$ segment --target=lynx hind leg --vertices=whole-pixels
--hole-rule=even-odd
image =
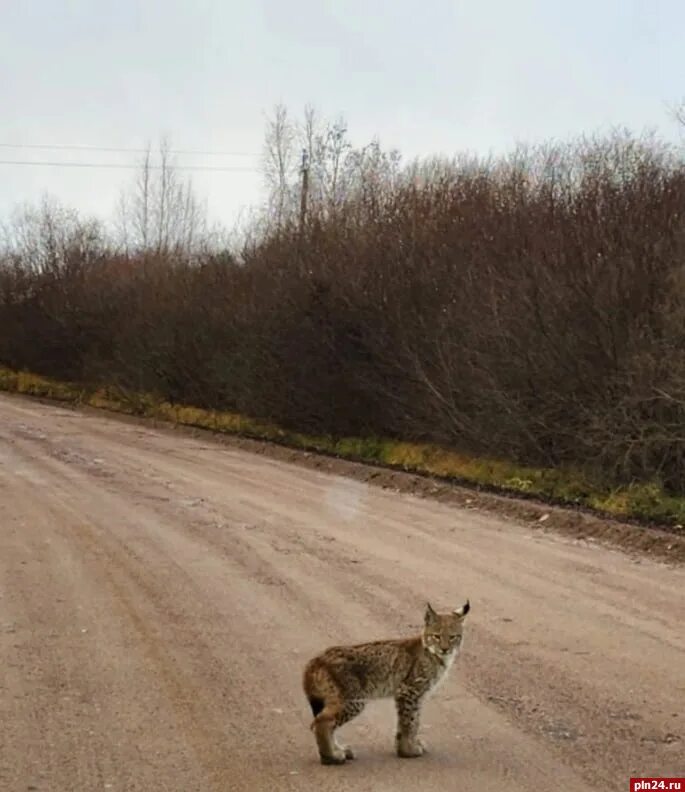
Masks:
[[[361,701],[347,701],[344,705],[335,722],[335,726],[337,729],[359,715],[363,710],[365,706],[365,702]],[[351,760],[356,758],[354,751],[350,746],[339,744],[336,739],[336,745],[344,752],[346,759]]]
[[[315,734],[321,762],[325,764],[342,764],[347,760],[355,759],[355,754],[350,746],[340,744],[336,738],[334,731],[361,713],[364,708],[364,702],[345,702],[338,696],[324,702],[323,708],[314,719],[313,728]]]
[[[335,731],[363,711],[365,704],[364,700],[354,700],[346,698],[337,679],[332,675],[325,662],[320,658],[316,658],[306,666],[303,681],[304,690],[309,701],[314,717],[311,728],[314,733],[322,764],[340,764],[355,758],[354,751],[348,746],[338,743],[335,736]]]
[[[344,748],[338,745],[335,740],[334,733],[344,709],[344,700],[337,685],[325,667],[315,661],[305,669],[304,682],[304,689],[311,707],[314,718],[310,728],[314,733],[321,762],[327,765],[344,764],[347,758]]]
[[[325,765],[335,765],[344,764],[347,758],[345,750],[337,744],[334,735],[336,714],[334,709],[325,707],[323,711],[315,718],[313,726],[321,763]]]

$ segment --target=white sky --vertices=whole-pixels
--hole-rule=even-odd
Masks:
[[[211,216],[230,225],[241,208],[260,199],[261,178],[257,170],[266,113],[279,101],[298,115],[308,101],[328,117],[346,116],[353,141],[361,144],[377,134],[384,145],[398,147],[404,155],[507,150],[519,139],[532,142],[625,126],[636,132],[655,128],[668,138],[678,134],[667,108],[685,96],[685,0],[288,0],[0,0],[0,143],[69,144],[110,147],[139,147],[168,133],[175,148],[247,152],[254,157],[182,156],[179,163],[255,168],[248,172],[211,172],[192,175],[200,196],[207,198]],[[110,216],[122,186],[133,177],[133,171],[1,165],[0,170],[0,216],[18,202],[38,200],[45,191],[84,211]],[[135,154],[0,148],[0,159],[84,162],[133,163]]]

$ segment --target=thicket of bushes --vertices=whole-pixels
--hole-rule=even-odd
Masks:
[[[673,493],[685,494],[685,167],[677,155],[654,141],[619,137],[484,161],[433,162],[414,165],[388,179],[366,178],[333,206],[313,202],[303,234],[288,217],[238,250],[180,255],[172,251],[117,252],[93,224],[47,212],[35,217],[6,247],[0,267],[0,364],[62,379],[152,393],[170,401],[252,415],[309,434],[400,438],[540,467],[572,466],[601,483],[658,482]]]

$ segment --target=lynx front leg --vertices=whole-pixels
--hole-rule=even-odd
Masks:
[[[404,758],[413,758],[422,756],[425,749],[418,737],[420,714],[422,695],[411,690],[405,688],[400,690],[395,698],[398,718],[398,725],[396,737],[396,750],[399,757]]]

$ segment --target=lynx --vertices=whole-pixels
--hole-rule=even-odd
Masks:
[[[418,737],[420,710],[424,698],[445,676],[458,653],[462,643],[464,618],[471,608],[468,599],[463,606],[452,612],[439,614],[427,603],[422,634],[412,638],[380,641],[351,646],[332,647],[310,660],[304,671],[303,686],[314,716],[311,728],[315,735],[321,763],[327,765],[339,765],[356,757],[351,748],[337,743],[334,731],[361,713],[368,700],[393,697],[395,701],[398,719],[395,746],[398,757],[406,758],[420,757],[425,749]]]

